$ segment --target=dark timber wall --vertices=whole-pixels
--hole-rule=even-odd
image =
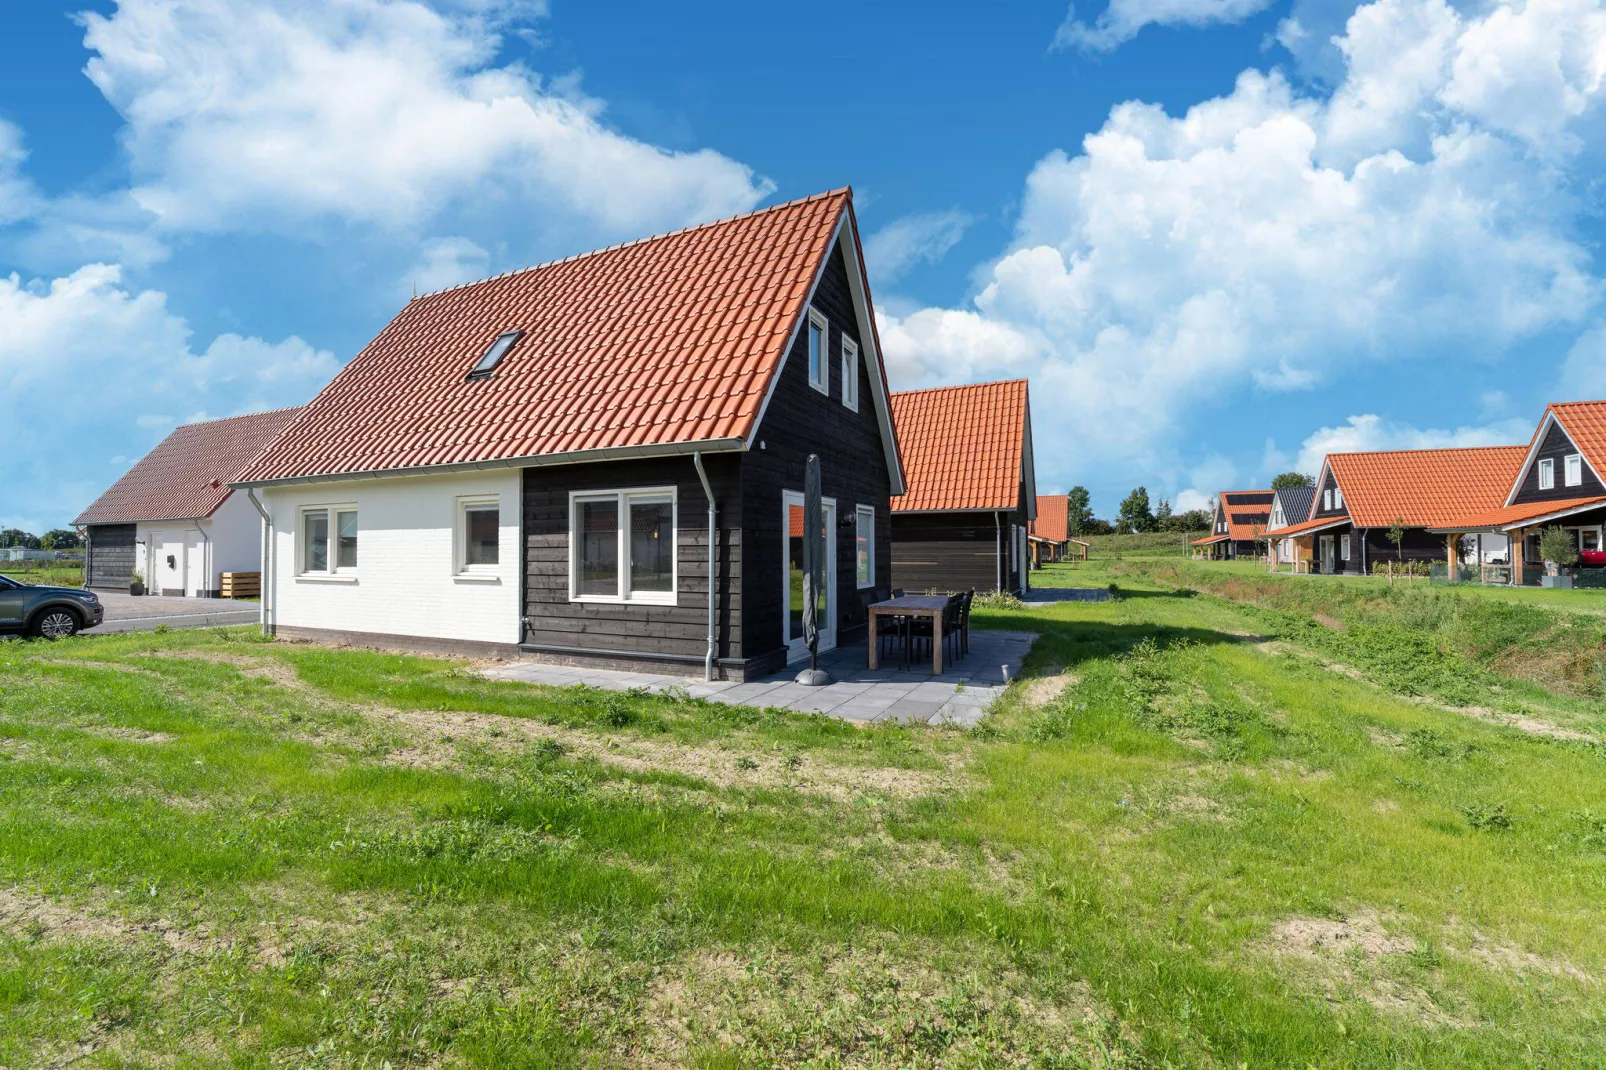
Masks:
[[[91,525],[85,530],[88,537],[85,568],[87,587],[127,588],[135,565],[136,524],[104,525]]]
[[[742,523],[745,549],[742,599],[743,655],[779,667],[784,661],[782,592],[785,574],[783,491],[803,492],[806,461],[811,451],[821,457],[823,495],[836,500],[838,644],[849,642],[863,634],[868,620],[856,581],[854,514],[858,504],[872,505],[875,510],[875,586],[865,592],[890,590],[893,555],[890,516],[891,482],[876,414],[868,365],[860,344],[858,412],[842,404],[841,337],[860,342],[840,247],[832,253],[813,297],[812,305],[828,319],[828,394],[820,393],[808,383],[807,330],[800,330],[783,365],[757,434],[760,443],[744,455],[741,468]]]
[[[525,551],[525,643],[544,648],[665,656],[701,666],[707,647],[707,533],[706,500],[691,457],[524,469],[523,479],[523,516]],[[571,602],[569,598],[569,492],[669,486],[676,486],[677,605]],[[718,617],[721,659],[742,659],[740,581],[743,544],[737,455],[717,454],[703,458],[718,504]]]
[[[1332,491],[1336,494],[1340,488],[1333,472],[1329,469],[1325,474],[1323,481],[1316,487],[1312,518],[1328,518],[1348,515],[1347,503],[1342,507],[1324,508],[1323,505],[1327,492]]]
[[[1600,496],[1606,495],[1606,489],[1591,471],[1587,463],[1582,464],[1582,485],[1565,487],[1565,456],[1579,452],[1558,422],[1553,422],[1524,478],[1514,502],[1518,504]],[[1554,486],[1548,490],[1539,489],[1539,462],[1542,458],[1554,461]]]
[[[892,586],[903,588],[909,594],[920,594],[928,590],[989,592],[997,589],[1000,540],[995,518],[1002,518],[1004,543],[1008,538],[1009,513],[895,513],[892,523]]]

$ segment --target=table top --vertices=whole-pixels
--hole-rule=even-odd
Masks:
[[[918,611],[941,611],[952,601],[950,596],[907,595],[870,604],[870,610],[913,612]]]

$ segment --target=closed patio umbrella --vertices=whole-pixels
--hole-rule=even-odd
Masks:
[[[806,464],[802,547],[803,585],[802,627],[805,644],[810,653],[811,665],[797,676],[796,682],[812,686],[832,683],[832,676],[818,666],[819,623],[817,610],[822,581],[825,548],[820,461],[818,455],[810,454]]]

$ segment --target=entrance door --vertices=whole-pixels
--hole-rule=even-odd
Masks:
[[[185,582],[185,545],[182,531],[153,531],[148,537],[150,548],[151,574],[148,578],[153,594],[183,594]]]
[[[1336,571],[1335,538],[1331,536],[1321,536],[1322,571],[1326,574],[1333,575]]]
[[[802,545],[804,508],[802,493],[787,491],[783,493],[783,532],[786,567],[783,588],[783,638],[788,650],[788,661],[795,661],[809,656],[803,637],[803,570]],[[816,606],[819,635],[818,650],[824,652],[836,646],[836,505],[833,499],[825,498],[821,500],[825,542],[825,559],[822,571],[822,586]]]

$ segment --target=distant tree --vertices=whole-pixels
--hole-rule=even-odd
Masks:
[[[1166,525],[1173,515],[1173,511],[1170,503],[1167,498],[1162,497],[1159,505],[1154,514],[1157,530],[1167,530]]]
[[[1116,534],[1116,527],[1111,522],[1094,517],[1090,517],[1084,524],[1080,536],[1106,535]]]
[[[13,528],[0,530],[0,548],[13,548],[40,549],[40,542],[39,538],[25,531]]]
[[[1290,471],[1277,475],[1272,481],[1272,490],[1300,487],[1314,487],[1314,478],[1302,473]]]
[[[1118,533],[1136,533],[1149,532],[1155,530],[1155,517],[1151,510],[1150,501],[1146,487],[1138,486],[1121,503],[1115,525]]]
[[[1174,513],[1162,521],[1157,517],[1157,523],[1160,531],[1188,533],[1209,530],[1212,513],[1204,509],[1195,509],[1180,513]]]
[[[81,548],[82,540],[76,532],[69,529],[53,529],[40,538],[40,548],[48,550],[64,550]]]
[[[1068,493],[1068,530],[1071,535],[1091,534],[1087,526],[1095,519],[1090,506],[1090,495],[1085,487],[1079,485],[1071,488]]]

